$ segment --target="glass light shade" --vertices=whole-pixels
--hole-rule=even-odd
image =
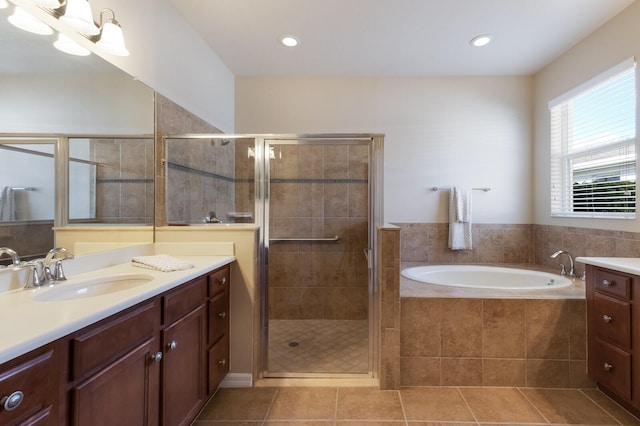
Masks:
[[[52,9],[56,9],[60,7],[60,2],[57,0],[33,0],[33,3],[39,6],[40,6]]]
[[[73,29],[83,34],[90,35],[96,35],[100,33],[99,28],[94,24],[91,8],[87,0],[67,0],[65,13],[58,20]]]
[[[65,35],[59,32],[58,38],[53,44],[55,48],[63,52],[74,55],[79,56],[87,56],[91,54],[90,50],[89,50],[82,46],[72,39]]]
[[[0,0],[0,9],[3,9],[8,7],[8,4],[6,0]]]
[[[113,22],[106,22],[102,27],[100,39],[96,42],[96,46],[100,48],[103,51],[110,54],[118,56],[129,56],[129,52],[125,46],[123,34],[121,27]]]
[[[53,30],[49,26],[32,15],[30,13],[19,7],[15,7],[15,10],[13,14],[7,18],[11,24],[23,30],[40,35],[49,35],[53,33]]]

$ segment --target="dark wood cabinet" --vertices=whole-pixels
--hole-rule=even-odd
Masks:
[[[0,371],[0,424],[8,426],[19,425],[57,425],[59,378],[57,357],[59,352],[52,344],[45,347],[3,365]]]
[[[597,382],[600,389],[631,411],[636,415],[640,415],[640,327],[632,326],[640,323],[640,280],[638,276],[587,264],[587,279],[586,286],[588,317],[588,374]]]
[[[114,425],[157,425],[158,401],[157,393],[159,360],[154,357],[158,342],[152,338],[134,348],[87,379],[74,386],[70,391],[71,413],[71,425],[78,425],[107,426]]]
[[[174,426],[189,425],[228,372],[229,342],[229,266],[225,266],[82,329],[0,366],[0,426],[52,425],[69,424],[81,426],[120,425],[159,425]]]
[[[209,298],[208,303],[208,333],[207,342],[208,378],[207,393],[212,394],[216,389],[229,371],[229,330],[230,290],[229,286],[230,280],[230,267],[227,265],[209,274],[208,279]]]
[[[171,304],[165,303],[165,307],[172,306],[173,315],[163,315],[164,318],[175,320],[161,331],[164,355],[162,362],[162,425],[178,425],[189,424],[195,417],[205,401],[206,393],[205,385],[206,375],[205,356],[206,338],[206,312],[204,304],[206,300],[206,278],[196,280],[187,287],[164,297],[172,300]],[[180,305],[181,309],[175,307]]]

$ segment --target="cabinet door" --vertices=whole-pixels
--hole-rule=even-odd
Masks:
[[[204,401],[206,372],[204,366],[205,309],[202,305],[162,331],[162,341],[165,354],[163,358],[162,369],[163,384],[162,389],[162,424],[169,426],[188,424],[195,418]]]
[[[152,338],[132,350],[88,379],[73,387],[71,391],[71,400],[72,424],[84,426],[143,425],[157,425],[159,372],[159,364],[151,359],[151,355],[155,354],[156,340]]]

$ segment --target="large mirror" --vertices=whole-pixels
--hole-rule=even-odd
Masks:
[[[153,240],[153,169],[154,91],[98,56],[74,56],[59,51],[52,46],[58,34],[43,36],[21,30],[11,25],[7,19],[15,10],[10,3],[8,8],[0,9],[0,144],[0,245],[14,248],[23,259],[41,256],[54,245],[53,226],[68,225],[76,227],[100,224],[149,225],[149,240]],[[68,161],[70,194],[61,193],[55,182],[55,164]],[[63,201],[66,205],[56,215],[56,203]]]

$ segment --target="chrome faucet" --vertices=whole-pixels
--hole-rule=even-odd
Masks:
[[[24,287],[25,289],[53,284],[58,281],[63,281],[67,279],[62,268],[62,261],[75,258],[73,254],[65,248],[53,248],[49,251],[44,259],[38,259],[28,262],[29,270]]]
[[[567,251],[563,250],[559,250],[551,255],[550,257],[553,259],[557,258],[559,255],[564,254],[568,257],[570,264],[570,266],[568,274],[570,277],[576,277],[576,274],[574,260],[572,255]],[[561,274],[563,275],[567,275],[566,267],[562,262],[561,265]]]
[[[13,266],[17,267],[21,265],[20,259],[18,255],[15,250],[12,249],[7,247],[0,247],[0,256],[2,256],[2,254],[6,254],[10,256],[12,260]]]

